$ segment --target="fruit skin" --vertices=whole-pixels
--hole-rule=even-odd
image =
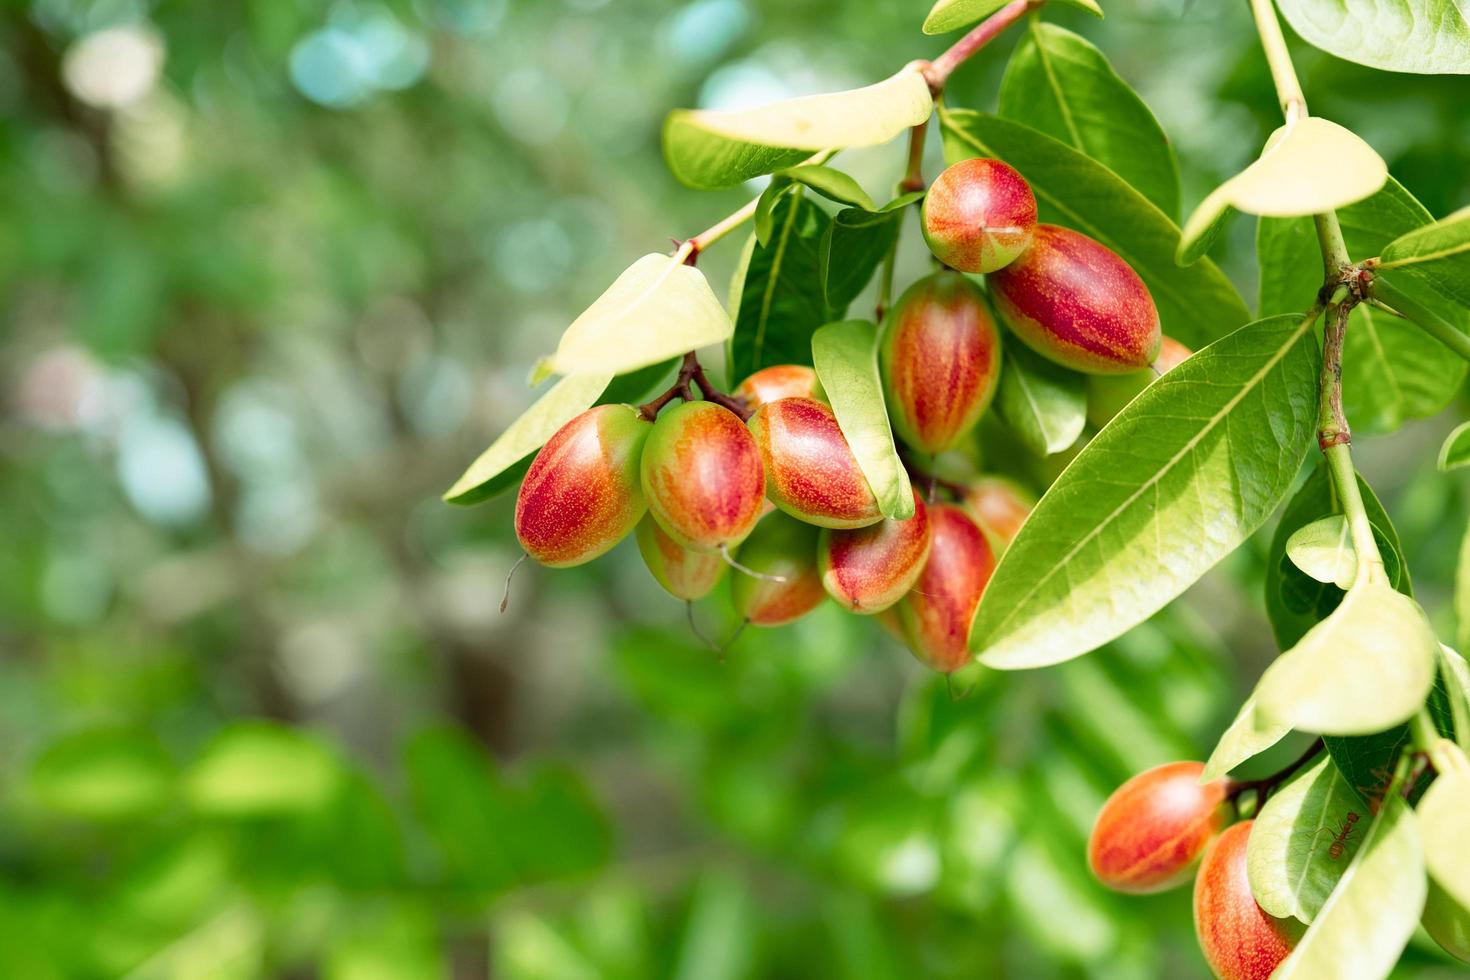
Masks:
[[[1097,818],[1089,840],[1088,855],[1091,872],[1104,885],[1116,891],[1131,894],[1147,894],[1167,890],[1187,882],[1205,848],[1229,822],[1231,814],[1225,779],[1202,784],[1198,781],[1205,767],[1199,762],[1175,762],[1155,767],[1131,777],[1108,798]]]
[[[927,508],[919,494],[914,491],[915,514],[907,520],[886,519],[864,528],[849,530],[823,529],[819,537],[818,562],[823,584],[828,594],[850,611],[859,614],[876,614],[894,605],[912,588],[927,561],[931,544],[931,532]]]
[[[988,277],[992,298],[1007,326],[1033,350],[1066,367],[1090,374],[1126,374],[1149,367],[1158,353],[1162,338],[1157,310],[1144,282],[1126,262],[1102,244],[1078,232],[1052,225],[1038,225],[1031,246],[1013,263]]]
[[[1163,336],[1158,355],[1151,366],[1140,371],[1122,375],[1090,375],[1087,380],[1087,419],[1094,427],[1101,428],[1155,380],[1187,359],[1193,353],[1186,346],[1167,336]]]
[[[979,600],[996,564],[994,555],[980,527],[957,506],[937,505],[928,508],[932,539],[929,558],[913,588],[896,607],[906,643],[919,660],[934,669],[948,674],[970,662],[968,642],[970,629]]]
[[[638,474],[640,459],[653,428],[632,406],[614,404],[595,407],[578,415],[553,434],[534,459],[518,492],[514,521],[517,538],[528,555],[548,567],[568,567],[585,563],[607,552],[634,528],[647,510]]]
[[[929,188],[922,206],[922,227],[925,240],[936,257],[954,269],[971,273],[990,273],[1013,262],[1029,245],[1036,227],[1037,209],[1034,194],[1025,179],[1010,166],[996,159],[978,158],[963,160],[945,169]]]
[[[1277,919],[1261,909],[1252,896],[1247,876],[1247,843],[1253,821],[1247,820],[1229,827],[1212,842],[1205,852],[1195,883],[1193,902],[1196,933],[1205,959],[1216,976],[1224,980],[1266,980],[1294,948],[1305,928],[1292,919]]]
[[[736,611],[751,624],[766,627],[782,625],[799,619],[815,609],[826,597],[816,559],[818,529],[779,512],[762,520],[739,551],[738,559],[742,565],[762,575],[780,577],[785,581],[775,581],[735,571],[731,578],[732,600]]]
[[[996,392],[1001,368],[1001,337],[980,290],[964,276],[954,272],[943,272],[918,280],[904,292],[885,319],[879,357],[885,396],[894,427],[901,440],[916,450],[931,454],[950,449],[975,426]]]
[[[829,406],[808,398],[784,398],[761,406],[749,420],[765,471],[767,495],[777,507],[800,520],[823,527],[842,529],[868,526],[884,518],[879,505]]]
[[[1035,496],[1015,482],[1000,476],[984,476],[972,482],[964,497],[963,506],[984,532],[997,554],[1002,554],[1014,538],[1036,503]]]
[[[1465,963],[1470,964],[1470,912],[1456,902],[1430,876],[1425,907],[1421,920],[1426,932],[1448,954]]]
[[[641,520],[635,530],[635,539],[643,559],[656,581],[668,592],[678,598],[693,601],[708,595],[723,577],[728,566],[722,557],[717,553],[695,551],[684,547],[667,534],[650,515]]]
[[[803,397],[825,402],[825,394],[813,367],[802,365],[774,365],[759,370],[745,379],[732,393],[753,410],[764,404],[786,397]]]
[[[710,401],[690,401],[662,411],[642,453],[641,478],[650,513],[676,543],[696,551],[711,551],[736,545],[750,533],[759,518],[766,484],[755,439],[734,412]]]

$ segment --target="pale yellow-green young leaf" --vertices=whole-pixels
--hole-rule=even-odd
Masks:
[[[1455,650],[1441,643],[1440,652],[1440,671],[1450,708],[1451,719],[1458,743],[1463,751],[1470,752],[1470,664]]]
[[[1256,702],[1253,695],[1242,706],[1234,720],[1225,732],[1207,761],[1200,779],[1201,783],[1207,783],[1224,776],[1240,764],[1268,749],[1291,731],[1290,726],[1264,723],[1256,709]]]
[[[574,417],[591,407],[607,388],[613,376],[607,373],[569,376],[560,380],[507,428],[471,465],[442,499],[456,503],[472,503],[491,495],[498,487],[500,477],[512,472],[512,467],[540,448],[559,429]]]
[[[1393,589],[1381,574],[1355,584],[1335,611],[1312,629],[1266,671],[1255,692],[1258,710],[1266,721],[1325,735],[1352,735],[1377,733],[1404,722],[1422,705],[1433,683],[1439,643],[1427,618],[1416,602]]]
[[[1271,794],[1252,826],[1248,844],[1247,867],[1251,890],[1258,904],[1273,917],[1294,917],[1309,925],[1334,889],[1364,838],[1371,815],[1325,752],[1317,763]],[[1342,845],[1335,858],[1332,850],[1337,843]]]
[[[556,352],[538,367],[538,377],[553,374],[621,374],[657,363],[686,352],[726,341],[733,331],[733,324],[699,269],[683,264],[682,257],[655,253],[638,259],[564,332]]]
[[[1387,165],[1374,149],[1350,130],[1320,117],[1301,117],[1288,123],[1271,134],[1259,159],[1210,193],[1185,222],[1178,250],[1181,257],[1189,253],[1190,246],[1206,233],[1227,207],[1262,216],[1286,217],[1315,214],[1350,204],[1376,193],[1387,181]]]
[[[1357,555],[1352,543],[1347,520],[1343,515],[1333,515],[1313,522],[1300,528],[1289,537],[1286,546],[1287,555],[1298,569],[1319,582],[1333,584],[1345,590],[1351,587],[1357,571]]]
[[[923,33],[931,35],[944,34],[973,24],[1006,6],[1011,0],[937,0],[922,26]],[[1091,12],[1100,18],[1104,14],[1096,0],[1062,0],[1070,5]]]
[[[1428,872],[1442,888],[1462,906],[1470,908],[1470,762],[1457,744],[1442,739],[1434,748],[1432,758],[1440,771],[1419,804],[1418,813]]]

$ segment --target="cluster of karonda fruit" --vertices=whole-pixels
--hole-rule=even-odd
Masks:
[[[986,477],[962,486],[943,483],[953,502],[935,502],[936,481],[917,469],[914,515],[904,520],[886,518],[810,366],[776,364],[746,378],[727,399],[597,406],[572,419],[539,451],[520,488],[515,517],[517,536],[528,555],[547,566],[566,567],[597,558],[632,531],[647,566],[665,590],[689,602],[706,596],[730,573],[733,604],[744,621],[761,627],[788,623],[809,613],[829,596],[854,613],[876,615],[924,664],[948,674],[969,662],[968,630],[999,553],[1016,533],[1032,502],[1024,490],[1001,478]],[[1188,356],[1189,350],[1161,336],[1158,314],[1145,284],[1128,264],[1104,245],[1074,230],[1037,223],[1036,201],[1023,176],[998,159],[970,159],[951,166],[935,180],[922,205],[923,236],[943,269],[912,284],[884,316],[878,356],[892,429],[914,459],[949,451],[970,434],[996,394],[1003,348],[992,304],[1007,328],[1037,353],[1091,377],[1090,412],[1099,425],[1157,376]],[[987,293],[967,273],[986,276]]]

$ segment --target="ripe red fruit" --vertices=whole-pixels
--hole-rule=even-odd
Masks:
[[[886,399],[895,430],[905,444],[930,455],[950,449],[975,426],[994,395],[1001,371],[1001,337],[981,292],[972,282],[957,272],[943,272],[918,280],[904,292],[885,319],[879,357]]]
[[[696,551],[684,547],[667,534],[651,516],[646,516],[636,527],[635,540],[646,565],[662,587],[677,598],[693,601],[708,595],[723,576],[729,566],[718,553]]]
[[[1098,816],[1089,839],[1088,857],[1092,873],[1101,883],[1118,892],[1144,894],[1170,889],[1187,881],[1206,846],[1229,821],[1230,813],[1225,779],[1199,784],[1204,765],[1197,762],[1175,762],[1149,769],[1130,778],[1109,797]]]
[[[1023,177],[1009,165],[994,159],[976,158],[958,162],[941,173],[928,190],[922,208],[923,235],[933,254],[948,266],[966,273],[990,273],[1014,261],[1030,243],[1037,222],[1037,208],[1033,192]]]
[[[826,598],[816,560],[818,528],[780,513],[775,513],[763,519],[739,551],[739,564],[757,574],[753,575],[737,570],[732,576],[732,600],[737,613],[750,623],[759,626],[777,626],[799,619],[813,610]]]
[[[929,508],[931,535],[930,555],[913,588],[897,606],[906,642],[917,658],[934,669],[948,674],[970,662],[968,638],[975,611],[995,566],[994,554],[980,529],[960,508],[949,505],[936,505]]]
[[[915,514],[908,520],[886,519],[864,528],[849,530],[823,529],[819,540],[818,559],[822,581],[827,593],[850,611],[861,614],[874,614],[889,608],[907,593],[921,573],[930,551],[931,534],[927,508],[919,495],[914,492]]]
[[[549,567],[568,567],[587,562],[607,552],[635,526],[646,510],[638,476],[640,456],[653,427],[628,405],[606,405],[590,409],[569,421],[550,438],[534,459],[518,492],[514,521],[518,541],[529,556]]]
[[[1101,428],[1154,381],[1187,359],[1192,353],[1189,348],[1167,336],[1163,336],[1158,355],[1151,366],[1140,371],[1122,375],[1092,375],[1087,378],[1087,416],[1090,423],[1097,428]]]
[[[743,400],[751,411],[764,404],[786,397],[801,397],[824,401],[825,397],[814,368],[803,365],[773,365],[757,371],[742,381],[732,394]]]
[[[997,554],[1002,553],[1016,535],[1036,504],[1036,497],[1013,481],[1000,476],[984,476],[974,481],[965,494],[963,506],[984,532]]]
[[[1261,909],[1252,896],[1247,876],[1247,844],[1253,820],[1232,825],[1218,836],[1205,852],[1195,883],[1194,896],[1194,917],[1197,936],[1205,959],[1216,976],[1224,980],[1266,980],[1287,957],[1300,938],[1303,928],[1293,919],[1276,919]]]
[[[706,401],[690,401],[665,410],[655,423],[642,455],[641,478],[650,513],[675,542],[697,551],[712,551],[734,546],[748,535],[760,517],[764,492],[764,477],[756,442],[738,416],[722,406]]]
[[[1013,263],[988,277],[992,297],[1008,327],[1033,350],[1064,366],[1086,373],[1123,374],[1147,368],[1157,355],[1161,341],[1159,317],[1146,285],[1132,268],[1109,248],[1081,233],[1052,225],[1038,225],[1031,246]]]
[[[867,526],[884,518],[879,505],[829,406],[808,398],[784,398],[761,406],[749,421],[766,472],[768,497],[777,507],[800,520],[823,527],[843,529]]]

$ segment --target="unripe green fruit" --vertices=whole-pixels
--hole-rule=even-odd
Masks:
[[[918,659],[933,669],[949,674],[971,660],[968,642],[970,627],[985,587],[996,565],[994,556],[980,528],[960,508],[948,505],[930,506],[931,544],[929,557],[912,590],[897,605],[906,643]]]
[[[1089,839],[1088,858],[1093,875],[1105,886],[1123,893],[1146,894],[1170,889],[1187,882],[1207,845],[1229,823],[1232,808],[1227,799],[1227,781],[1218,779],[1203,785],[1199,780],[1205,766],[1197,762],[1176,762],[1155,767],[1132,777],[1110,796],[1099,813]]]
[[[764,478],[756,442],[738,416],[722,406],[706,401],[688,401],[666,410],[658,417],[644,449],[640,475],[650,513],[675,542],[697,551],[711,551],[736,546],[754,527],[762,510]]]
[[[1470,964],[1470,911],[1460,905],[1430,877],[1428,881],[1428,890],[1421,922],[1425,930],[1436,943],[1450,955],[1465,963]]]
[[[818,528],[780,513],[774,513],[762,520],[739,551],[739,563],[757,576],[737,570],[731,577],[732,602],[737,613],[751,624],[759,626],[778,626],[797,620],[812,611],[826,598],[816,560]]]
[[[604,405],[589,410],[573,418],[554,434],[536,456],[526,474],[517,497],[514,522],[518,541],[529,556],[550,568],[580,565],[605,553],[632,530],[646,511],[639,476],[640,456],[654,427],[628,405]]]
[[[708,595],[724,575],[728,566],[722,556],[713,552],[701,552],[686,548],[669,536],[650,515],[645,517],[636,527],[635,539],[645,563],[656,580],[666,591],[678,598],[693,601]]]
[[[808,398],[785,398],[763,405],[749,420],[766,474],[766,492],[776,507],[800,520],[823,527],[843,529],[867,526],[883,519],[882,511],[829,406]]]
[[[968,273],[990,273],[1014,261],[1030,243],[1038,219],[1034,194],[1025,179],[1010,166],[996,159],[977,158],[960,161],[943,171],[927,191],[922,208],[922,226],[924,237],[935,257],[950,267]]]
[[[918,280],[906,290],[885,318],[879,356],[886,401],[895,431],[906,445],[929,455],[950,449],[973,429],[996,391],[1001,369],[1001,345],[999,332],[979,288],[958,272],[942,272]]]
[[[803,397],[825,402],[826,398],[814,368],[804,365],[773,365],[757,371],[745,379],[732,393],[736,397],[742,399],[751,411],[769,402],[788,397]]]
[[[1002,554],[1018,533],[1036,503],[1035,496],[1015,482],[1001,476],[984,476],[972,482],[964,497],[963,506],[984,532],[997,555]]]
[[[1154,381],[1187,359],[1192,353],[1186,346],[1169,337],[1163,335],[1158,355],[1151,366],[1140,371],[1119,375],[1092,375],[1087,378],[1087,418],[1095,428],[1101,428]]]
[[[1247,845],[1253,821],[1247,820],[1227,828],[1206,849],[1196,878],[1193,900],[1196,933],[1205,959],[1216,976],[1222,980],[1266,980],[1287,957],[1300,939],[1304,928],[1293,919],[1277,919],[1261,909],[1252,895],[1247,875]]]
[[[1006,325],[1033,350],[1068,368],[1092,374],[1126,374],[1147,368],[1157,355],[1161,341],[1159,315],[1147,287],[1133,269],[1109,248],[1081,233],[1052,225],[1038,225],[1031,245],[1017,260],[988,277],[991,295]]]
[[[927,508],[920,496],[914,492],[915,514],[907,520],[886,519],[864,528],[845,530],[822,529],[817,557],[823,584],[828,594],[850,611],[861,614],[874,614],[893,606],[911,589],[922,571],[930,551],[931,534]]]

